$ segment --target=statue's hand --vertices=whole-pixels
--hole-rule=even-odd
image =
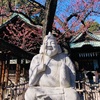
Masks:
[[[45,55],[43,56],[42,56],[41,60],[39,62],[38,71],[41,72],[45,71],[48,64],[49,61],[50,63],[50,58]]]
[[[41,72],[45,71],[46,70],[46,66],[48,65],[41,63],[38,68],[38,71]]]
[[[47,66],[45,63],[43,66],[43,71],[45,71]]]

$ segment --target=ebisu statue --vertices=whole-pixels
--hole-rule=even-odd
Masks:
[[[72,62],[68,56],[68,55],[63,53],[60,47],[57,43],[56,39],[49,31],[49,34],[44,37],[43,43],[40,48],[39,54],[33,57],[30,65],[29,74],[29,86],[25,94],[25,100],[79,100],[78,94],[77,93],[75,89],[75,71],[74,66]]]

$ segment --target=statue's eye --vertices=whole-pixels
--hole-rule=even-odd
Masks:
[[[55,42],[51,42],[51,44],[55,45]]]

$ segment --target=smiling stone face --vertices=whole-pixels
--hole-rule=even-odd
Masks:
[[[49,56],[51,57],[57,54],[58,52],[58,47],[55,37],[50,33],[46,36],[45,37],[43,42],[44,48],[44,53]]]

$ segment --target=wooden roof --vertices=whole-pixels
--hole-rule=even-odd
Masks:
[[[84,33],[81,33],[71,38],[70,43],[70,48],[79,48],[86,45],[90,45],[94,47],[100,47],[100,32],[99,34],[95,34],[88,31]]]
[[[14,55],[18,54],[16,50],[17,49],[20,52],[18,53],[22,53],[22,54],[21,57],[23,56],[26,57],[23,55],[26,53],[27,56],[27,54],[31,55],[30,54],[34,55],[34,54],[38,53],[38,50],[40,46],[42,39],[41,35],[42,33],[42,28],[41,26],[32,24],[26,17],[20,14],[14,13],[12,17],[10,18],[12,19],[10,19],[1,26],[0,27],[0,42],[3,42],[1,49],[3,46],[4,48],[9,50],[9,48],[13,53],[17,53]],[[27,35],[25,39],[23,40],[25,41],[22,41],[24,37],[22,36],[18,37],[21,33],[21,31],[23,36],[24,35]],[[25,46],[22,46],[22,42],[23,44]],[[8,46],[9,43],[10,48]],[[22,31],[24,30],[24,31],[23,33]],[[24,33],[27,32],[26,34]],[[16,52],[13,51],[15,50]],[[24,52],[24,54],[23,53],[21,52]],[[15,49],[13,48],[17,48]],[[20,57],[20,54],[19,55]]]

